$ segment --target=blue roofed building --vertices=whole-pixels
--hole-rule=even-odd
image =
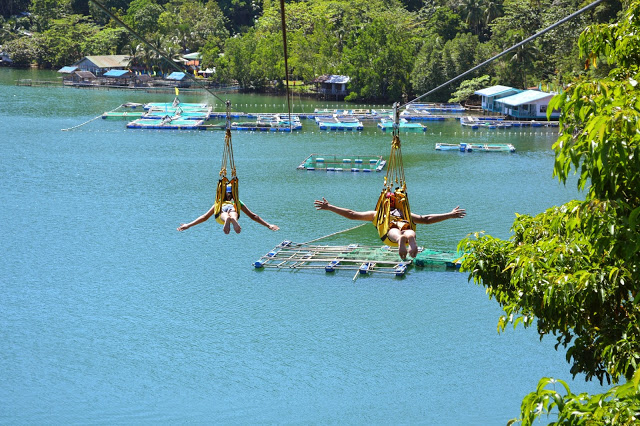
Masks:
[[[502,109],[504,105],[496,102],[499,99],[519,93],[521,90],[507,86],[497,85],[473,92],[482,97],[482,109],[487,111],[499,113],[504,113]]]
[[[344,98],[348,93],[347,85],[350,81],[350,77],[341,75],[325,75],[318,77],[313,81],[317,86],[317,91],[319,95],[323,95],[325,97],[329,97],[339,99]]]
[[[89,71],[97,76],[101,76],[108,71],[116,69],[122,70],[124,68],[129,68],[131,60],[130,56],[126,55],[104,55],[100,56],[87,56],[72,65],[83,71]]]
[[[555,96],[555,93],[551,93],[534,90],[526,90],[516,94],[498,99],[495,102],[502,105],[502,110],[505,115],[518,119],[533,119],[546,120],[549,101]],[[555,109],[548,118],[557,120],[561,112]]]

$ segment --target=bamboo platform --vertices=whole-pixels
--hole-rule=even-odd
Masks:
[[[434,266],[456,270],[459,266],[459,254],[419,248],[419,252],[415,259],[402,260],[398,254],[398,249],[387,246],[364,246],[356,244],[345,246],[317,245],[284,241],[252,264],[257,269],[263,269],[268,268],[286,270],[301,270],[306,269],[323,270],[327,273],[333,273],[337,271],[344,271],[355,272],[354,280],[361,275],[375,274],[399,277],[403,277],[412,265],[420,267]]]

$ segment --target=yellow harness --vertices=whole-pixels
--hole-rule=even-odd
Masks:
[[[236,175],[236,170],[233,157],[231,134],[230,125],[231,121],[230,116],[230,102],[227,100],[227,118],[225,134],[225,143],[219,181],[217,185],[216,194],[216,198],[214,204],[214,217],[219,224],[225,224],[220,217],[223,205],[232,202],[226,201],[226,190],[228,185],[231,185],[231,189],[233,198],[233,205],[239,217],[241,208],[238,192],[238,179]],[[231,171],[231,179],[227,179],[227,162]]]
[[[395,226],[393,222],[398,220],[396,216],[391,215],[391,205],[390,200],[387,196],[388,191],[395,194],[395,207],[402,215],[402,220],[408,223],[409,228],[415,231],[416,227],[412,217],[407,192],[402,161],[401,146],[397,126],[394,126],[390,157],[386,176],[384,180],[384,185],[376,205],[376,215],[373,222],[377,229],[379,236],[384,243],[390,246],[398,246],[397,242],[390,241],[388,238],[388,231]],[[397,106],[394,113],[397,115]],[[397,187],[393,190],[394,183]]]

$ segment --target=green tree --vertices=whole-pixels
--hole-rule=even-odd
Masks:
[[[31,4],[28,10],[32,13],[32,17],[34,24],[34,29],[38,32],[42,32],[46,30],[54,19],[62,18],[67,15],[71,14],[71,7],[70,0],[31,0]]]
[[[602,56],[613,69],[607,76],[596,78],[586,75],[571,84],[549,104],[549,111],[561,109],[561,133],[553,147],[555,151],[554,175],[564,184],[573,170],[578,174],[577,187],[586,192],[585,201],[575,200],[532,217],[518,214],[513,226],[511,239],[503,240],[480,234],[462,241],[460,247],[468,253],[461,265],[475,282],[484,286],[489,296],[496,299],[504,311],[497,324],[500,331],[509,323],[536,326],[541,338],[553,334],[559,346],[566,347],[572,375],[583,374],[588,378],[618,382],[622,379],[634,380],[626,395],[634,401],[632,415],[638,414],[638,364],[640,360],[640,150],[640,89],[638,85],[640,58],[640,1],[634,0],[618,23],[591,26],[581,34],[578,45],[582,57],[592,69]],[[574,406],[560,398],[542,406],[530,402],[545,395],[540,388],[523,402],[522,424],[553,408],[558,409],[566,424],[615,424],[615,415],[626,416],[619,393],[600,401],[615,413],[605,421],[601,414],[573,412]]]
[[[38,37],[22,37],[8,41],[3,44],[3,50],[7,52],[13,61],[15,66],[21,67],[25,67],[38,62],[38,60],[42,55],[42,47]]]
[[[374,99],[387,101],[407,99],[410,92],[410,73],[413,63],[414,46],[408,43],[401,24],[387,16],[376,18],[368,25],[360,31],[352,35],[352,40],[349,47],[344,49],[345,73],[351,77],[350,88],[351,92],[347,99]]]
[[[46,67],[50,67],[57,68],[74,63],[87,54],[86,47],[87,40],[91,40],[99,31],[98,27],[87,21],[86,17],[79,15],[71,15],[67,17],[53,20],[48,30],[43,33],[41,39],[43,54],[40,60],[40,64]]]
[[[466,102],[473,96],[475,92],[481,89],[488,87],[490,84],[490,80],[491,80],[489,75],[483,75],[483,76],[468,80],[464,80],[459,86],[457,90],[452,94],[452,98],[448,102],[462,103],[464,104]],[[478,97],[477,95],[474,96]]]

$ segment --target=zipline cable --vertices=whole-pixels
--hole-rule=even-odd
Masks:
[[[201,82],[192,77],[188,70],[179,66],[163,52],[157,48],[140,35],[107,9],[106,7],[96,0],[89,0],[105,13],[112,19],[126,30],[137,38],[159,55],[174,68],[183,73],[190,79],[202,87],[206,91],[224,104],[226,102],[210,90]]]
[[[401,108],[416,101],[430,94],[435,92],[470,73],[490,63],[498,58],[515,49],[529,42],[551,30],[564,23],[570,20],[601,3],[604,0],[596,0],[596,1],[575,12],[572,14],[555,23],[543,30],[516,44],[500,53],[465,72],[442,84],[418,97],[413,100],[402,105]]]
[[[288,60],[287,45],[286,30],[285,9],[285,5],[284,0],[280,0],[281,18],[282,33],[283,37],[284,57],[285,71],[286,91],[288,110],[289,128],[292,129],[293,124],[291,118],[291,98],[289,86],[289,79]]]

